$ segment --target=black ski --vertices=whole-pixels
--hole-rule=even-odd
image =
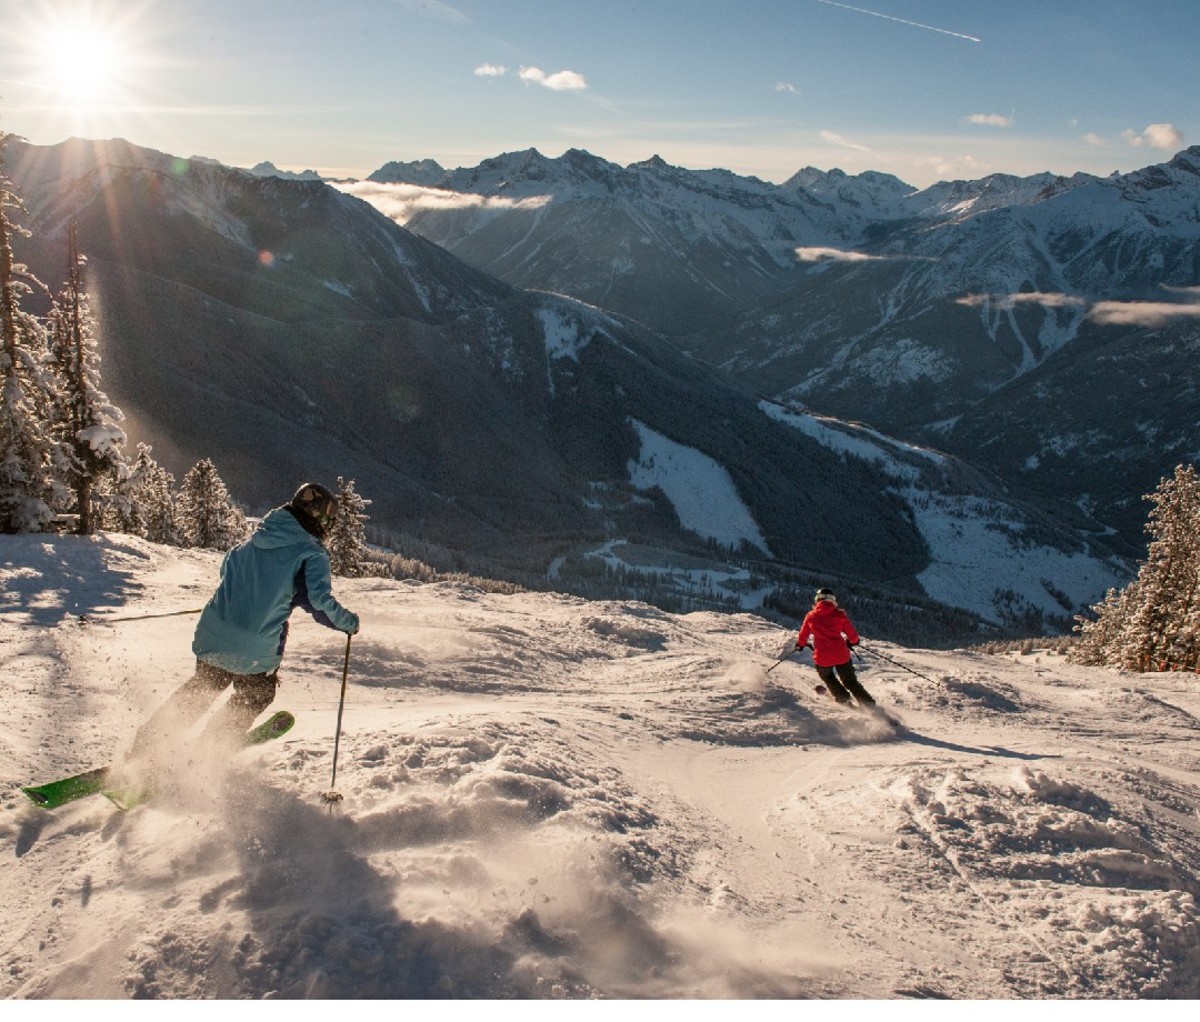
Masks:
[[[894,728],[899,728],[903,726],[899,720],[893,717],[876,704],[860,704],[852,702],[837,703],[825,685],[817,685],[814,690],[817,694],[833,700],[835,704],[851,710],[860,710],[874,715],[885,721]]]

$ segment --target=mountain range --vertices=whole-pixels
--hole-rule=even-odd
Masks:
[[[996,628],[1062,628],[1076,611],[1128,576],[1127,548],[1074,493],[1023,495],[942,442],[965,432],[973,405],[933,449],[915,426],[899,438],[827,413],[781,368],[777,388],[756,382],[744,324],[768,302],[790,301],[888,261],[806,266],[795,248],[876,245],[922,233],[897,215],[906,186],[883,175],[797,174],[787,203],[770,198],[773,187],[716,170],[694,175],[653,160],[631,169],[678,202],[671,232],[634,203],[608,218],[607,234],[583,220],[556,225],[557,255],[525,253],[529,279],[473,264],[464,241],[536,212],[524,236],[556,216],[558,171],[599,225],[627,187],[626,175],[581,152],[552,161],[522,153],[523,184],[506,157],[440,178],[429,160],[405,172],[499,201],[476,203],[475,231],[453,232],[470,214],[448,212],[441,223],[427,210],[403,227],[342,185],[157,153],[120,140],[37,146],[9,137],[3,168],[25,203],[31,236],[17,253],[53,286],[65,270],[65,227],[76,220],[99,329],[106,391],[127,414],[126,430],[177,475],[210,456],[235,495],[254,513],[279,503],[305,478],[355,478],[377,530],[455,566],[586,592],[602,576],[631,595],[794,612],[822,580],[856,594],[864,622],[899,638],[943,641]],[[693,311],[704,301],[721,303],[726,338],[746,349],[714,359],[718,313],[704,316],[713,329],[669,333],[633,300]],[[743,211],[727,220],[740,243],[700,238],[718,204]],[[606,251],[612,288],[601,295],[571,284],[571,269],[596,273]],[[754,238],[801,210],[812,226],[755,248]],[[650,258],[689,244],[706,257]],[[870,393],[861,408],[888,407],[885,396]],[[980,386],[976,406],[995,394]],[[685,183],[700,181],[685,203]]]
[[[1072,503],[1091,524],[1113,529],[1130,553],[1141,547],[1145,494],[1179,462],[1200,458],[1200,394],[1196,388],[1200,295],[1200,148],[1192,147],[1163,164],[1111,176],[992,175],[980,180],[943,182],[920,191],[889,175],[804,169],[779,186],[723,171],[687,171],[654,159],[622,168],[577,150],[551,160],[531,151],[503,155],[472,168],[434,173],[428,164],[387,164],[369,178],[379,188],[402,182],[475,200],[411,203],[402,222],[472,264],[520,286],[568,293],[648,324],[684,349],[768,397],[845,419],[860,420],[910,442],[934,445],[998,476],[1018,495],[1047,507]]]

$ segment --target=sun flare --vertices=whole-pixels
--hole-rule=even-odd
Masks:
[[[43,38],[40,47],[40,78],[45,87],[61,95],[75,106],[88,106],[110,99],[117,88],[123,67],[123,55],[120,42],[112,31],[102,26],[84,22],[59,29]]]

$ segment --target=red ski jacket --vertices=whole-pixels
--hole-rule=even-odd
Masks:
[[[798,635],[797,644],[801,647],[812,643],[814,663],[818,666],[837,666],[847,662],[852,658],[848,643],[858,644],[859,636],[847,615],[835,604],[829,601],[820,601],[804,618]]]

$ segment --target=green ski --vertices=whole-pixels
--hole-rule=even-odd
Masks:
[[[244,740],[244,745],[249,746],[256,745],[280,737],[294,726],[295,718],[293,714],[287,711],[278,711],[262,724],[255,727],[245,733]]]
[[[127,811],[147,801],[158,792],[159,785],[158,778],[134,780],[117,788],[105,788],[100,792],[122,811]],[[279,711],[262,724],[245,733],[243,739],[244,746],[257,745],[281,736],[293,727],[295,720],[294,715],[287,711]]]
[[[42,785],[22,787],[22,791],[37,805],[45,809],[53,809],[70,802],[98,793],[103,793],[112,797],[106,789],[113,767],[101,767]],[[262,724],[245,733],[244,742],[246,746],[259,744],[281,736],[291,729],[295,722],[295,716],[287,711],[279,711]]]
[[[34,803],[46,809],[52,809],[67,803],[96,793],[102,790],[106,784],[109,772],[109,767],[102,767],[42,785],[25,787],[21,789]]]

